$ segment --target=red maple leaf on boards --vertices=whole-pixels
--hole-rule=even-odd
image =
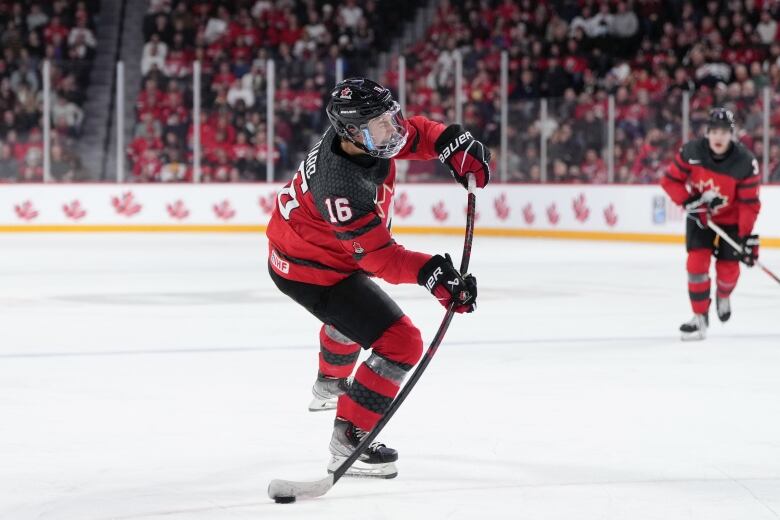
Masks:
[[[532,204],[529,202],[522,208],[523,218],[527,225],[532,225],[535,220],[535,214],[533,210]]]
[[[409,203],[408,196],[406,192],[401,192],[398,196],[394,201],[394,213],[396,217],[403,219],[409,217],[413,212],[414,206]]]
[[[64,214],[70,219],[75,220],[79,220],[84,217],[88,213],[82,207],[80,201],[76,199],[72,201],[68,204],[64,204],[62,207]]]
[[[180,198],[174,202],[166,205],[166,209],[170,217],[178,220],[182,220],[188,217],[190,213],[188,209],[182,200]]]
[[[272,192],[265,197],[261,196],[258,197],[258,202],[260,207],[264,214],[271,214],[275,205],[276,199],[276,194]]]
[[[232,207],[228,199],[226,199],[221,202],[213,205],[213,210],[216,216],[221,219],[226,221],[231,219],[235,216],[236,212]]]
[[[436,220],[440,222],[446,221],[449,216],[443,201],[439,201],[436,205],[432,206],[433,215]]]
[[[119,197],[112,197],[111,202],[117,214],[118,214],[130,217],[138,213],[143,207],[135,201],[134,194],[130,191],[124,193]]]
[[[496,214],[499,219],[503,221],[507,220],[510,214],[510,208],[507,202],[506,192],[502,194],[494,200],[494,207]]]
[[[590,211],[586,203],[586,199],[584,193],[581,193],[577,198],[573,199],[572,204],[576,219],[581,222],[587,221]]]
[[[611,227],[615,226],[618,220],[618,216],[615,211],[614,204],[611,204],[604,209],[604,215],[606,223]]]
[[[558,211],[555,203],[552,203],[546,210],[547,216],[549,223],[556,226],[560,219],[560,215]]]
[[[39,214],[30,200],[26,200],[20,204],[14,206],[14,210],[18,218],[26,221],[30,221],[36,218]]]

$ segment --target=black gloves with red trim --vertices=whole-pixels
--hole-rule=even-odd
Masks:
[[[465,187],[468,188],[468,173],[474,173],[477,188],[482,188],[487,185],[490,179],[490,169],[489,164],[491,157],[489,149],[482,143],[474,138],[471,133],[458,124],[454,124],[447,127],[437,139],[433,145],[441,163],[448,166],[454,178]]]
[[[753,234],[751,235],[740,238],[740,243],[742,250],[742,254],[739,259],[742,262],[747,266],[752,267],[758,259],[759,253],[759,239],[758,235]]]
[[[466,313],[474,311],[476,307],[477,283],[475,276],[469,274],[461,275],[454,266],[449,254],[443,256],[435,255],[421,268],[418,274],[418,284],[427,288],[439,301],[443,306],[448,307],[451,302],[455,302],[454,311],[460,313]]]

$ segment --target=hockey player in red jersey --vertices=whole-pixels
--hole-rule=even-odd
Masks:
[[[734,139],[735,124],[732,112],[723,108],[715,108],[710,112],[705,137],[686,142],[674,159],[661,183],[664,189],[674,202],[681,205],[687,212],[686,236],[688,287],[694,317],[680,327],[682,340],[704,340],[709,323],[710,291],[710,257],[715,255],[716,285],[716,309],[719,319],[725,323],[731,316],[730,296],[736,285],[740,273],[739,261],[751,267],[758,258],[758,236],[753,233],[753,227],[760,210],[759,191],[760,178],[758,163],[752,153]],[[706,223],[710,218],[742,246],[742,255],[716,236]]]
[[[416,283],[425,287],[445,306],[454,301],[456,312],[472,312],[476,306],[477,284],[473,275],[461,276],[448,255],[433,255],[411,251],[396,243],[390,231],[395,185],[395,159],[428,160],[437,158],[449,167],[455,179],[466,187],[468,174],[474,174],[478,188],[489,183],[489,150],[458,124],[447,126],[418,116],[405,119],[389,90],[370,80],[352,77],[334,86],[326,110],[332,124],[301,164],[293,178],[278,194],[277,203],[267,230],[269,242],[269,273],[278,288],[323,322],[320,332],[319,371],[313,389],[312,411],[336,408],[336,418],[330,445],[332,458],[327,468],[332,472],[350,455],[362,437],[374,427],[396,395],[408,371],[421,359],[423,345],[420,332],[392,299],[369,277],[375,276],[393,284]],[[347,473],[388,478],[396,476],[397,451],[374,442]],[[346,379],[354,370],[361,347],[373,349],[368,359],[358,367],[351,382]]]

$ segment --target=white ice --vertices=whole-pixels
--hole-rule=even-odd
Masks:
[[[332,414],[306,412],[317,363],[317,321],[275,290],[266,273],[264,238],[258,235],[30,235],[0,235],[0,516],[3,520],[202,519],[484,519],[756,520],[780,517],[780,286],[756,269],[745,270],[733,298],[733,318],[726,326],[713,319],[705,342],[680,343],[676,327],[689,318],[683,246],[476,238],[471,268],[480,281],[478,312],[457,317],[429,369],[380,438],[401,452],[397,480],[342,480],[323,498],[278,506],[265,496],[271,478],[316,479],[324,476]],[[429,340],[444,310],[418,286],[386,286]],[[409,248],[460,255],[461,237],[398,236]],[[763,250],[765,264],[780,271],[780,250]]]

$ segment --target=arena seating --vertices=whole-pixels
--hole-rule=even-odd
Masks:
[[[616,101],[615,165],[616,183],[655,183],[682,139],[682,92],[691,93],[691,132],[700,133],[709,108],[715,103],[733,108],[740,126],[739,139],[760,157],[763,152],[761,116],[763,108],[761,89],[767,84],[772,90],[771,179],[780,182],[780,35],[778,27],[780,4],[752,0],[729,2],[665,2],[661,0],[559,2],[446,0],[441,3],[435,21],[424,38],[407,48],[407,87],[411,101],[406,111],[451,120],[454,115],[454,51],[459,48],[463,58],[465,106],[463,110],[465,125],[480,129],[495,152],[499,144],[499,74],[501,50],[509,54],[510,143],[508,160],[510,181],[536,182],[540,180],[540,132],[547,134],[547,180],[553,182],[604,182],[606,178],[607,98],[612,93]],[[413,165],[409,173],[424,180],[437,177],[433,165]],[[539,128],[540,98],[547,98],[548,123]],[[395,87],[398,78],[392,69],[384,79]]]
[[[224,1],[220,2],[155,0],[150,2],[143,29],[146,41],[141,64],[144,86],[137,100],[137,126],[128,151],[134,179],[142,181],[186,181],[192,179],[192,62],[199,59],[202,69],[202,181],[266,180],[266,162],[273,160],[280,178],[289,177],[313,141],[325,128],[323,104],[328,90],[335,80],[336,58],[344,58],[344,75],[364,73],[379,52],[389,45],[391,38],[415,12],[415,1],[387,2],[347,0],[343,2],[303,1]],[[266,132],[266,60],[275,59],[276,84],[275,111],[275,146],[268,151]]]
[[[51,173],[54,180],[63,181],[81,180],[87,177],[75,152],[74,142],[79,137],[84,116],[82,108],[92,62],[96,51],[95,18],[100,6],[100,0],[59,0],[47,2],[36,1],[28,2],[0,0],[0,117],[0,182],[27,181],[40,181],[43,177],[43,155],[42,122],[43,94],[42,61],[47,59],[51,62],[52,108],[52,128]]]

